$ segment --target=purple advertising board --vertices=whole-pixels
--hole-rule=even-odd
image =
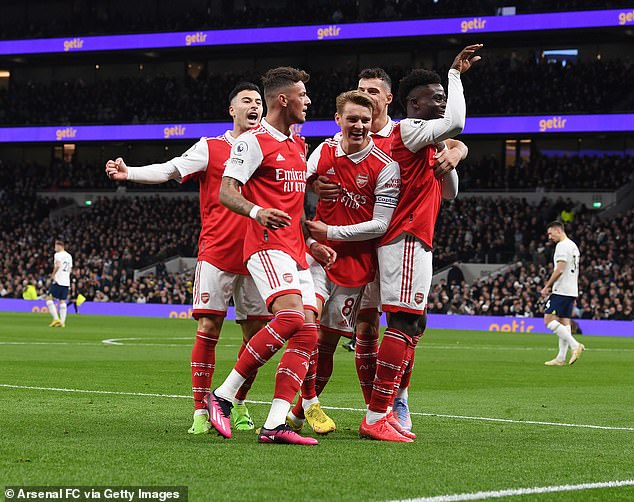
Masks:
[[[508,333],[551,333],[544,325],[542,318],[522,318],[510,317],[450,315],[430,314],[427,326],[431,329],[472,330]],[[140,317],[156,317],[185,319],[191,318],[192,308],[188,305],[174,305],[86,302],[80,306],[81,315],[106,315]],[[634,321],[576,320],[585,335],[627,337],[634,337]],[[40,300],[0,299],[0,312],[48,313],[46,303]],[[234,319],[234,310],[230,308],[227,317],[230,321]],[[381,323],[385,325],[384,316]]]
[[[213,123],[180,123],[129,125],[95,125],[73,126],[21,127],[8,127],[0,128],[0,143],[37,142],[71,143],[85,141],[124,141],[197,139],[203,136],[211,137],[220,135],[233,126],[227,122],[215,122]],[[600,132],[634,132],[634,114],[618,114],[600,115],[555,115],[483,117],[468,117],[463,134],[470,135],[503,134],[538,134]],[[295,127],[294,131],[306,137],[331,137],[340,130],[333,120],[314,120]]]
[[[418,37],[441,35],[465,35],[487,33],[615,27],[627,28],[634,25],[634,7],[625,9],[527,14],[508,16],[483,16],[437,19],[360,23],[222,30],[103,36],[72,36],[60,38],[0,41],[0,55],[11,55],[108,51],[207,46],[307,42],[327,42],[333,40],[357,40],[381,38]]]

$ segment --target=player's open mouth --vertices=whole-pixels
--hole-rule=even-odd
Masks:
[[[255,121],[257,121],[258,117],[258,114],[254,112],[255,113],[249,113],[247,116],[248,120]]]

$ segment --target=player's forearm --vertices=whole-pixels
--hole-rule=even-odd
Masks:
[[[180,173],[174,164],[170,161],[160,164],[155,164],[143,166],[128,166],[128,181],[132,181],[144,184],[157,184],[164,183],[172,179],[180,179]]]
[[[434,133],[436,137],[436,141],[440,141],[454,137],[461,132],[464,128],[466,117],[466,107],[462,83],[460,77],[460,72],[454,69],[448,71],[448,98],[444,117],[439,121],[433,121],[436,127]]]
[[[327,236],[329,240],[338,240],[361,241],[373,239],[382,236],[387,230],[394,211],[394,207],[388,207],[376,205],[374,211],[372,220],[350,225],[340,226],[328,225]]]
[[[544,287],[551,288],[554,284],[558,279],[559,279],[563,272],[556,270],[551,274],[551,276]]]
[[[240,192],[240,182],[233,178],[223,176],[219,194],[219,199],[221,203],[230,210],[238,214],[249,217],[250,216],[250,212],[256,205],[247,200]]]

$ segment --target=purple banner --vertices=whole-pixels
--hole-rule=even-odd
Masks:
[[[427,325],[429,329],[472,330],[509,333],[552,333],[544,325],[542,318],[525,318],[482,316],[469,316],[430,314]],[[186,305],[139,304],[86,302],[78,308],[82,315],[105,315],[139,317],[191,318],[192,310],[191,306]],[[634,337],[634,321],[576,320],[585,335],[627,337]],[[0,312],[48,313],[45,301],[38,300],[0,299]],[[227,319],[231,320],[235,319],[232,306],[228,312]],[[382,315],[382,325],[385,325],[385,316]]]
[[[215,122],[211,123],[180,123],[132,125],[103,125],[28,127],[10,127],[0,128],[0,143],[33,142],[52,142],[71,143],[85,141],[120,141],[153,140],[197,139],[203,136],[217,136],[232,128],[232,124],[228,122]],[[542,134],[595,132],[599,133],[614,132],[634,132],[634,114],[612,114],[608,115],[548,115],[507,117],[468,117],[463,134],[470,135],[499,134]],[[335,122],[330,120],[314,120],[295,126],[294,131],[306,137],[331,137],[340,130]]]
[[[245,44],[284,43],[295,42],[431,36],[464,34],[569,29],[628,26],[634,25],[634,8],[623,9],[502,16],[482,16],[459,18],[363,23],[223,30],[104,36],[79,36],[63,38],[0,41],[0,55],[85,52],[92,51],[108,51]]]

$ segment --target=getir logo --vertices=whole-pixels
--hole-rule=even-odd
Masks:
[[[186,40],[186,45],[188,46],[205,42],[208,35],[202,32],[197,32],[197,33],[186,35],[185,42]]]
[[[563,119],[559,116],[555,116],[550,119],[541,119],[539,122],[539,128],[540,132],[544,132],[553,129],[565,129],[567,119]]]
[[[66,127],[68,128],[61,129],[57,129],[56,132],[56,137],[57,141],[60,141],[64,139],[71,139],[76,137],[77,129],[75,129],[71,127]]]
[[[319,28],[317,31],[317,36],[319,40],[326,38],[338,37],[340,33],[341,28],[334,25],[332,25],[325,28]]]
[[[175,311],[170,312],[168,317],[171,318],[188,319],[193,318],[193,311],[190,307],[186,312],[184,311],[179,312]]]
[[[469,31],[480,30],[485,29],[486,19],[479,18],[475,18],[471,20],[465,20],[461,22],[461,32],[464,33]]]
[[[527,333],[531,332],[534,328],[534,326],[525,326],[524,320],[519,322],[513,320],[512,322],[508,323],[499,324],[495,323],[490,324],[488,331],[505,332],[523,332]]]
[[[628,23],[632,23],[634,20],[634,10],[630,12],[623,12],[619,13],[618,17],[619,21],[619,25],[624,25]]]
[[[65,40],[63,44],[64,49],[65,53],[73,49],[79,49],[83,48],[84,40],[80,38],[75,38],[71,40]]]
[[[165,127],[163,132],[164,134],[164,138],[167,139],[174,137],[180,137],[184,136],[186,128],[186,127],[179,125],[174,125],[176,126],[169,127]]]

